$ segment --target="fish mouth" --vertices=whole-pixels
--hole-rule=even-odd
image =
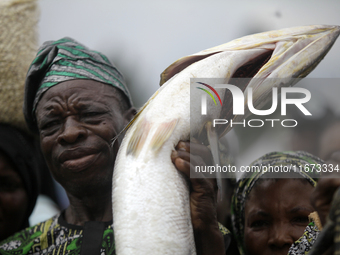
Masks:
[[[162,85],[184,69],[193,64],[202,60],[227,52],[240,52],[245,51],[258,50],[258,53],[252,53],[252,58],[249,58],[245,55],[236,56],[233,58],[244,58],[244,62],[240,64],[238,70],[226,78],[281,78],[285,77],[298,78],[302,78],[308,75],[318,64],[330,49],[339,35],[340,31],[340,26],[317,25],[309,26],[296,27],[270,31],[246,36],[212,48],[204,50],[192,55],[181,58],[164,70],[161,75],[160,85]],[[260,61],[259,55],[264,52],[265,55],[272,55],[264,62]]]
[[[254,62],[252,66],[259,71],[252,76],[253,71],[249,67],[250,74],[245,76],[248,78],[280,78],[284,77],[303,78],[309,74],[318,64],[330,49],[339,35],[340,31],[340,26],[314,25],[316,26],[307,26],[290,28],[260,33],[247,36],[237,39],[225,44],[206,50],[200,52],[194,55],[205,55],[209,57],[213,52],[217,54],[223,51],[239,51],[255,49],[259,49],[268,50],[267,54],[271,53],[271,58],[264,63],[258,62]],[[241,68],[250,64],[245,63]]]
[[[273,86],[278,88],[292,86],[300,79],[308,75],[318,64],[332,47],[340,32],[340,26],[315,25],[290,28],[249,35],[232,41],[228,43],[205,50],[192,55],[181,58],[165,69],[161,75],[161,79],[160,84],[170,84],[172,79],[181,76],[184,69],[188,68],[189,72],[198,68],[204,71],[205,78],[224,78],[224,83],[228,83],[234,85],[242,90],[245,98],[245,111],[244,115],[233,115],[232,110],[233,101],[231,91],[221,88],[217,91],[223,98],[222,107],[218,117],[220,119],[231,119],[238,121],[247,118],[251,114],[247,106],[247,94],[248,88],[252,88],[252,104],[254,108],[259,109],[263,108],[270,100]],[[230,126],[224,125],[219,125],[217,132],[220,137],[230,130]],[[215,70],[216,77],[210,77],[211,70]],[[197,75],[193,78],[200,78]],[[183,75],[188,75],[184,71]]]
[[[247,109],[247,93],[246,88],[252,88],[253,94],[253,105],[259,110],[271,100],[272,87],[276,87],[280,88],[294,85],[300,79],[306,77],[319,63],[329,51],[340,33],[340,26],[307,26],[273,31],[247,36],[230,42],[224,45],[225,50],[237,51],[242,50],[265,49],[265,52],[242,64],[231,76],[228,83],[235,85],[243,91],[245,96],[245,109]],[[223,102],[224,107],[221,109],[220,118],[231,119],[235,119],[236,116],[232,114],[233,97],[230,91],[226,89]],[[230,128],[218,127],[220,136],[224,135]],[[237,120],[245,118],[249,116],[250,112],[246,110],[245,116],[240,116]]]

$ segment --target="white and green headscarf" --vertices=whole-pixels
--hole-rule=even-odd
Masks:
[[[37,130],[34,111],[42,95],[50,88],[62,82],[77,79],[82,79],[93,80],[110,85],[122,91],[126,98],[129,105],[132,106],[132,102],[122,74],[118,70],[108,59],[108,58],[99,52],[90,50],[90,49],[70,38],[66,37],[56,41],[47,41],[41,46],[27,73],[25,84],[25,91],[24,114],[28,126],[33,132],[37,132]]]

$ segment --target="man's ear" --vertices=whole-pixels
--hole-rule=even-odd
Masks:
[[[123,116],[126,122],[124,126],[128,124],[137,113],[137,110],[133,107],[132,107],[126,111],[125,112]]]

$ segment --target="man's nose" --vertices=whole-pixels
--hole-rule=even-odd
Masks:
[[[63,128],[62,132],[60,134],[57,139],[58,144],[59,143],[67,143],[71,144],[79,141],[85,137],[86,137],[87,133],[87,132],[86,128],[82,125],[82,123],[77,120],[75,116],[70,116],[68,117],[67,117],[62,128]]]

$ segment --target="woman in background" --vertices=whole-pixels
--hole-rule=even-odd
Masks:
[[[29,226],[28,220],[36,203],[36,200],[39,193],[40,180],[39,179],[39,167],[36,152],[34,145],[33,139],[15,128],[8,125],[0,124],[0,241]]]
[[[290,169],[291,174],[283,171],[273,172],[266,171],[252,172],[245,173],[238,182],[232,201],[232,216],[234,233],[238,246],[241,255],[248,254],[246,255],[300,254],[302,246],[303,253],[309,251],[319,232],[318,228],[314,222],[309,222],[309,216],[314,210],[310,200],[310,196],[316,186],[315,173],[308,173],[300,169],[307,170],[305,166],[313,164],[323,164],[322,160],[306,152],[272,152],[263,156],[251,164],[251,167],[263,170],[265,166],[271,166],[277,169]]]

